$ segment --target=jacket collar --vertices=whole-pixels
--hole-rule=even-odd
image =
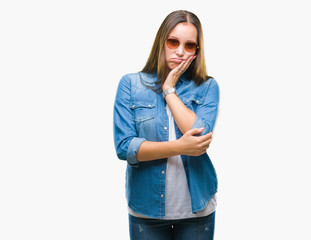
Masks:
[[[177,85],[182,84],[187,84],[191,81],[186,77],[186,75],[184,72],[179,79],[179,82],[178,80]]]

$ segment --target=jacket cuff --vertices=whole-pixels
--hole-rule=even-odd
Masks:
[[[139,162],[136,157],[137,153],[142,142],[146,141],[146,139],[142,138],[140,138],[134,137],[131,141],[128,147],[127,156],[126,158],[128,163],[131,165],[135,165],[139,164]]]
[[[196,128],[200,128],[204,127],[205,129],[199,134],[197,135],[204,135],[210,132],[211,130],[209,125],[203,121],[200,117],[196,116],[195,120],[193,124],[192,129]]]

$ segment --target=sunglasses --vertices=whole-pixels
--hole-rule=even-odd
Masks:
[[[193,53],[199,48],[197,44],[198,43],[191,42],[187,42],[184,44],[184,48],[187,52],[192,53]],[[167,47],[171,49],[177,49],[179,47],[180,43],[180,41],[176,39],[175,39],[170,38],[166,40]]]

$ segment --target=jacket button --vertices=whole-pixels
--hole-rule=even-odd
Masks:
[[[150,108],[151,106],[149,103],[148,107]]]
[[[164,130],[167,130],[167,127],[164,127]]]
[[[165,197],[163,196],[165,195],[161,194],[161,198]]]
[[[199,103],[199,100],[195,101],[198,103]]]
[[[164,172],[166,171],[162,171],[162,174],[166,173]]]

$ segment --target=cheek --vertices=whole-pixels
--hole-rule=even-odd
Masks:
[[[165,48],[165,55],[166,63],[170,57],[170,55],[169,51]]]
[[[195,55],[195,53],[192,53],[186,52],[185,57],[186,59],[190,58],[190,57]]]
[[[168,60],[171,58],[171,54],[169,50],[165,48],[165,58],[166,64],[169,69],[172,69],[177,66],[173,65],[175,64],[171,62]]]

